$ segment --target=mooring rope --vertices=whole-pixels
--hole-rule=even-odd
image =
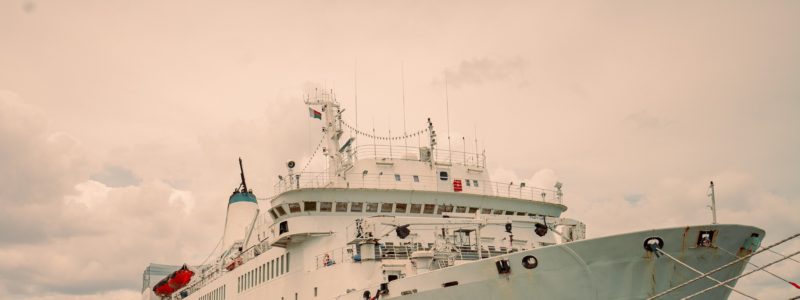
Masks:
[[[765,269],[762,270],[762,271],[775,277],[795,287],[796,288],[800,288],[796,284],[796,283],[790,281],[784,278]],[[733,253],[723,248],[719,247],[716,248],[726,253],[732,255],[730,256],[738,257]],[[757,268],[761,267],[760,266],[748,261],[748,265],[749,264]]]
[[[794,253],[770,263],[751,271],[729,279],[722,282],[718,284],[700,291],[681,299],[689,299],[696,296],[718,287],[723,284],[730,282],[749,275],[753,273],[761,270],[798,254],[800,254],[800,251],[793,252]]]
[[[702,275],[687,281],[683,283],[657,294],[647,299],[649,300],[657,298],[665,295],[694,282],[704,277],[715,273],[730,266],[740,262],[753,256],[761,253],[769,249],[793,239],[800,236],[800,233],[798,233],[793,235],[762,249],[758,251],[754,252],[735,260],[728,263],[715,269],[705,273]]]
[[[667,253],[661,249],[656,247],[656,251],[658,251],[662,254],[679,264],[699,274],[699,275],[703,275],[704,273],[694,268],[689,265],[684,263],[676,258]],[[725,287],[746,297],[752,299],[758,299],[735,289],[732,287],[728,285],[724,285]],[[712,277],[707,275],[708,276],[703,276],[719,284],[723,283],[722,282]]]

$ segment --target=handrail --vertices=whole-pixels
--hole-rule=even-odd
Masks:
[[[281,181],[274,186],[277,194],[296,189],[311,188],[379,189],[447,192],[504,197],[563,204],[556,190],[525,186],[518,184],[471,180],[469,186],[462,180],[462,189],[458,192],[454,191],[452,184],[442,184],[440,178],[435,176],[396,174],[371,174],[350,176],[344,180],[331,180],[327,172],[304,172],[297,178]],[[400,175],[400,180],[395,179],[395,175]]]
[[[352,153],[352,158],[363,159],[390,159],[420,161],[422,152],[427,148],[393,145],[377,145],[366,144],[355,147]],[[457,164],[485,168],[485,155],[479,153],[460,151],[456,150],[435,148],[430,154],[429,160],[440,163]]]

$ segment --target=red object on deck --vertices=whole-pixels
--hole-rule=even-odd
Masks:
[[[462,181],[460,180],[453,180],[453,190],[456,192],[461,192],[462,190]]]
[[[195,273],[187,268],[189,267],[184,264],[182,268],[172,273],[168,276],[163,279],[157,284],[153,287],[153,292],[157,295],[163,297],[169,296],[177,290],[186,286],[190,282],[192,277]]]

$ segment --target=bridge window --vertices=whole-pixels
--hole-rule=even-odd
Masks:
[[[473,186],[475,187],[479,187],[478,181],[477,180],[473,180]]]
[[[468,186],[469,188],[470,184],[470,180],[468,179],[463,180],[465,181],[466,186]]]
[[[494,210],[494,215],[501,215],[503,214],[503,210],[496,209],[498,210]]]
[[[507,211],[506,210],[505,215],[514,215],[514,212],[512,211]]]
[[[355,202],[351,204],[351,212],[362,212],[363,210],[363,203],[361,202]]]
[[[454,212],[459,213],[465,213],[466,211],[466,207],[462,206],[458,206],[457,208],[456,206],[456,211]]]
[[[406,213],[407,208],[407,204],[403,203],[396,203],[395,206],[395,213]]]
[[[421,211],[421,204],[411,204],[410,209],[410,213],[415,214],[419,214]]]
[[[305,201],[304,204],[304,211],[316,211],[317,207],[317,203],[313,201]]]
[[[284,216],[286,213],[282,206],[277,206],[275,209],[278,213],[280,216]]]
[[[423,213],[428,214],[433,214],[435,210],[436,205],[432,204],[425,204]]]
[[[478,208],[474,207],[470,207],[468,211],[468,213],[476,213],[478,210]]]
[[[273,219],[277,219],[278,217],[274,210],[275,209],[270,209],[269,212]]]
[[[413,175],[413,181],[415,182],[419,182],[419,176],[417,175]]]
[[[331,212],[332,210],[332,202],[320,202],[320,211],[323,212]]]
[[[347,202],[337,202],[336,205],[336,212],[347,212],[348,204]]]
[[[290,212],[291,213],[297,213],[301,212],[301,209],[299,203],[290,203],[288,204]]]
[[[401,176],[399,174],[395,174],[394,176],[396,181],[399,181],[397,182],[401,181]]]
[[[491,208],[484,208],[481,210],[481,214],[491,214],[491,210],[492,212]]]
[[[445,181],[449,180],[448,179],[448,172],[444,171],[440,171],[439,174],[439,176],[440,180]]]
[[[378,208],[378,203],[367,203],[366,212],[377,212]]]
[[[382,203],[381,206],[381,212],[386,212],[391,213],[392,211],[393,203]]]
[[[515,215],[520,216],[525,216],[525,212],[517,212],[517,214]]]

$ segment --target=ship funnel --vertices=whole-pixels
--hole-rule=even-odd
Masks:
[[[244,239],[247,235],[245,231],[253,222],[258,210],[257,197],[247,187],[244,173],[242,159],[239,157],[240,172],[241,182],[239,187],[237,187],[229,198],[227,210],[225,229],[223,240],[223,249],[227,250],[236,242]]]

